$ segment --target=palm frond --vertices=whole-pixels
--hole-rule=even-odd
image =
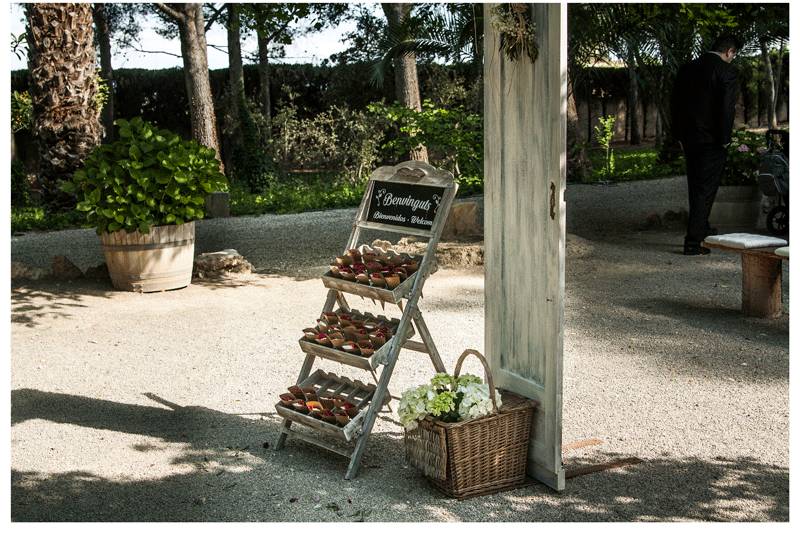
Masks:
[[[436,57],[457,63],[474,60],[481,57],[479,50],[483,32],[483,7],[465,3],[444,5],[428,4],[420,5],[414,14],[400,24],[392,23],[388,24],[380,43],[383,53],[380,60],[373,64],[371,82],[380,88],[393,59],[410,55]]]

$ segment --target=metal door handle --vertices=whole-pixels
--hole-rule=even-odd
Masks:
[[[550,216],[551,220],[554,220],[556,215],[555,211],[556,199],[556,188],[555,184],[551,181],[550,188]]]

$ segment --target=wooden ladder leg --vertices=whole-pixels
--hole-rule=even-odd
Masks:
[[[374,380],[377,384],[379,383],[379,379],[374,369],[371,369],[370,371]],[[389,413],[393,412],[392,408],[390,403],[386,403],[386,407]],[[387,394],[391,402],[392,397],[393,398],[391,393],[388,389],[388,386],[387,388]]]
[[[364,419],[361,432],[358,438],[345,475],[346,480],[354,479],[357,475],[361,458],[364,452],[371,431],[378,414],[382,407],[384,398],[388,389],[388,383],[391,376],[396,357],[394,357],[381,374],[381,376],[376,391],[373,395],[368,412]]]
[[[411,300],[407,306],[396,332],[391,341],[392,346],[387,356],[387,362],[382,372],[368,410],[363,422],[361,432],[354,449],[349,466],[345,475],[345,479],[353,479],[357,474],[361,458],[365,449],[368,439],[378,414],[382,408],[385,396],[388,392],[388,385],[390,380],[402,346],[401,339],[405,338],[411,317],[416,309],[416,296],[412,296]]]
[[[437,372],[447,372],[430,333],[419,309],[415,309],[413,320],[419,334],[427,349],[433,365]]]
[[[334,304],[342,297],[340,292],[334,289],[329,289],[325,304],[323,308],[322,312],[329,312],[333,311]]]
[[[284,419],[281,426],[281,432],[279,436],[275,446],[275,450],[280,450],[284,448],[288,436],[288,432],[291,426],[291,421],[287,419]]]
[[[342,292],[338,291],[334,291],[336,292],[336,301],[342,311],[350,313],[351,309]]]

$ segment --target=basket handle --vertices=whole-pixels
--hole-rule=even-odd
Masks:
[[[493,380],[492,374],[487,361],[483,355],[476,350],[472,349],[466,349],[460,356],[456,364],[454,376],[456,380],[459,376],[463,362],[468,355],[473,355],[477,357],[483,366],[484,368],[486,380],[489,386],[489,393],[493,408],[493,412],[497,413],[498,409],[495,397],[496,391]]]

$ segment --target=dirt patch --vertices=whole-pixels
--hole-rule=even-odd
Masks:
[[[439,242],[436,253],[436,260],[439,267],[450,269],[466,269],[484,265],[484,240],[475,241]],[[566,255],[572,259],[590,256],[594,250],[594,245],[591,241],[573,234],[567,234],[566,241]],[[427,243],[418,241],[412,237],[405,237],[392,246],[396,251],[419,255],[424,254],[427,248]],[[389,241],[376,241],[372,244],[385,247]]]
[[[441,268],[456,269],[476,267],[484,265],[484,244],[482,240],[477,242],[439,242],[436,252],[436,259],[437,265]],[[407,237],[402,239],[396,244],[392,246],[396,251],[403,253],[403,252],[415,255],[420,255],[424,254],[427,248],[427,243],[418,241],[412,237]]]

